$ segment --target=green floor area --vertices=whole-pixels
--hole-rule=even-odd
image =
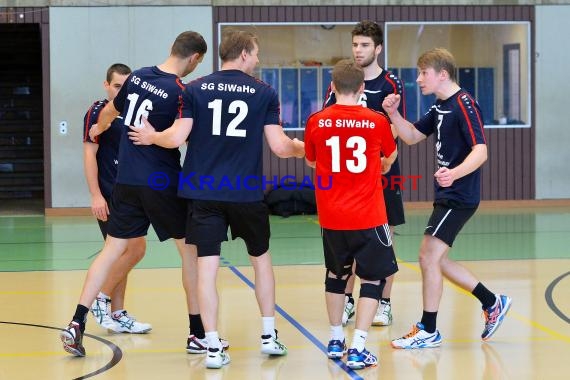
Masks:
[[[454,259],[463,260],[570,258],[570,209],[517,209],[511,210],[479,210],[465,227],[456,241],[451,254]],[[0,271],[75,270],[87,269],[93,258],[103,246],[97,223],[90,217],[0,216]],[[316,216],[309,215],[286,218],[271,216],[272,235],[271,247],[274,263],[278,265],[305,264],[323,264],[323,259],[320,232]],[[417,261],[417,252],[430,210],[414,210],[406,215],[407,223],[396,228],[395,246],[398,258],[405,261]],[[179,267],[180,261],[173,242],[160,243],[151,229],[148,238],[147,254],[138,268]],[[250,265],[243,241],[238,240],[224,243],[221,253],[225,260],[236,266]]]

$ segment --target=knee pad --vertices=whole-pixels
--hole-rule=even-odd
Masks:
[[[344,294],[347,282],[347,279],[343,280],[343,279],[329,277],[327,272],[327,276],[325,280],[325,291],[328,292],[338,294]]]
[[[381,283],[377,285],[370,283],[362,283],[360,289],[360,297],[364,297],[373,299],[378,300],[380,300],[382,293],[384,283],[381,282]]]

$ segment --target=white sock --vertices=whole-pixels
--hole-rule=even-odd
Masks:
[[[219,335],[217,331],[212,331],[214,332],[206,332],[205,335],[207,342],[209,348],[216,348],[221,350],[222,348],[221,341],[220,343]]]
[[[263,334],[261,335],[270,335],[275,336],[275,318],[273,317],[262,317],[262,322]]]
[[[338,340],[342,342],[345,338],[344,332],[342,326],[343,325],[333,326],[331,324],[330,328],[331,334],[331,340]]]
[[[351,348],[355,348],[358,352],[362,352],[364,349],[368,332],[356,329],[354,331],[352,343]]]

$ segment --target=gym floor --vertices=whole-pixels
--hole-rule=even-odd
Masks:
[[[203,355],[188,355],[185,350],[188,323],[178,255],[172,242],[159,243],[152,230],[148,237],[147,255],[129,277],[126,306],[130,313],[153,325],[153,330],[145,335],[112,334],[101,328],[89,317],[84,344],[88,353],[85,358],[74,358],[63,351],[57,331],[69,322],[75,309],[87,267],[103,245],[95,220],[88,216],[0,215],[0,379],[263,379],[532,379],[567,379],[570,366],[570,204],[553,207],[482,207],[462,231],[451,252],[451,257],[469,267],[491,291],[507,294],[513,298],[513,305],[505,321],[490,342],[484,343],[480,340],[483,323],[480,306],[474,297],[448,282],[444,282],[444,292],[438,318],[438,327],[445,341],[439,349],[397,350],[390,348],[390,340],[404,335],[421,316],[421,276],[417,260],[417,252],[430,208],[407,209],[407,223],[396,228],[395,247],[400,267],[392,292],[394,323],[387,327],[371,327],[366,347],[379,356],[379,366],[359,371],[351,371],[340,361],[328,360],[325,354],[329,331],[324,298],[324,273],[322,248],[316,216],[272,217],[272,236],[271,247],[277,283],[277,326],[280,338],[289,347],[289,355],[270,359],[259,352],[260,318],[252,287],[253,275],[242,240],[230,242],[222,247],[223,265],[219,272],[220,313],[219,328],[221,335],[230,341],[231,364],[220,370],[205,370]],[[352,335],[354,324],[350,322],[345,330],[348,338]]]

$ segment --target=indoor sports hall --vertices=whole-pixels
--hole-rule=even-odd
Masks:
[[[453,0],[345,1],[289,0],[0,0],[0,380],[74,379],[247,380],[293,379],[516,380],[569,379],[570,367],[570,138],[568,96],[569,29],[570,5],[558,0],[524,1]],[[163,63],[176,36],[189,29],[201,33],[209,48],[194,72],[182,79],[186,83],[220,68],[218,45],[225,29],[239,28],[259,35],[259,62],[254,75],[278,92],[282,125],[287,135],[303,140],[307,117],[322,108],[335,62],[353,56],[351,31],[360,20],[373,20],[384,28],[384,41],[376,62],[403,80],[407,118],[418,119],[434,104],[434,95],[423,95],[416,81],[418,55],[435,47],[446,47],[457,57],[457,80],[480,104],[489,153],[481,175],[481,205],[455,240],[450,256],[474,272],[490,290],[512,297],[513,303],[502,325],[488,342],[480,340],[485,320],[478,300],[446,280],[437,321],[444,342],[438,348],[406,350],[392,348],[390,342],[405,335],[422,316],[422,278],[417,254],[434,199],[433,178],[437,163],[433,139],[413,147],[398,145],[406,223],[395,228],[394,245],[399,268],[391,293],[393,324],[371,327],[365,347],[379,358],[378,366],[356,371],[348,368],[345,361],[326,358],[330,331],[325,302],[325,272],[321,234],[317,215],[271,216],[271,252],[276,280],[276,329],[289,354],[280,358],[260,354],[261,322],[253,287],[254,275],[242,239],[224,243],[217,281],[220,299],[219,328],[221,337],[228,340],[231,363],[218,370],[205,369],[205,355],[187,354],[188,318],[180,258],[172,241],[160,243],[153,229],[149,230],[146,256],[129,275],[125,305],[130,314],[153,326],[147,334],[115,334],[100,327],[89,313],[84,341],[87,357],[76,358],[63,351],[60,335],[76,308],[87,270],[103,246],[101,234],[91,211],[91,200],[83,166],[84,114],[93,101],[104,98],[105,71],[113,62],[128,64],[133,70]],[[315,173],[300,159],[278,159],[264,146],[262,174],[271,180],[311,181]],[[349,341],[355,326],[354,318],[343,329]]]

